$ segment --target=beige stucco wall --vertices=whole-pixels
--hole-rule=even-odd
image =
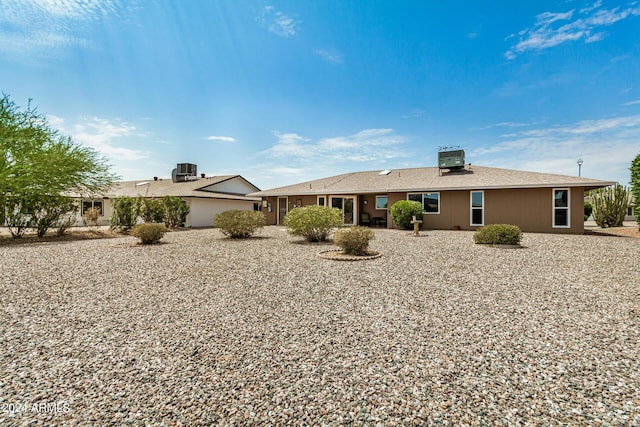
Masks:
[[[187,218],[186,225],[192,227],[209,227],[213,226],[214,215],[229,210],[253,210],[253,201],[247,201],[216,199],[202,198],[185,198],[190,208],[190,212]]]
[[[533,189],[512,189],[484,190],[484,224],[504,223],[518,225],[523,231],[532,232],[571,233],[584,233],[583,202],[584,190],[580,188],[570,188],[570,228],[553,228],[553,188],[535,188]],[[434,229],[452,229],[455,225],[464,230],[474,230],[478,228],[470,225],[470,191],[450,191],[440,192],[440,214],[424,214],[424,227]]]
[[[506,189],[484,190],[484,224],[503,223],[518,225],[524,232],[577,233],[584,233],[583,202],[584,188],[570,188],[570,228],[556,228],[552,227],[553,215],[552,205],[554,188],[533,188],[531,189]],[[456,226],[463,230],[474,230],[478,228],[470,225],[470,190],[461,190],[457,191],[440,191],[440,214],[424,214],[423,219],[423,229],[452,229]],[[357,203],[359,211],[369,212],[372,217],[384,216],[384,211],[375,210],[375,194],[359,194]],[[317,204],[317,196],[289,196],[289,211],[299,199],[303,206]],[[268,224],[277,224],[277,197],[269,197],[268,201],[272,204],[273,209],[270,213],[264,208]],[[389,207],[398,201],[407,199],[407,193],[403,192],[387,193]],[[395,228],[389,212],[386,211],[388,228]],[[330,195],[325,195],[328,205]]]

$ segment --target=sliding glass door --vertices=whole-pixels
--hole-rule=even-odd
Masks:
[[[333,208],[337,208],[341,210],[343,214],[343,221],[344,225],[355,225],[356,215],[357,215],[356,208],[356,200],[355,196],[344,196],[342,197],[331,197],[331,205]]]

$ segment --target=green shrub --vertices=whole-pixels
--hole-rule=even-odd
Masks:
[[[117,228],[127,230],[131,228],[136,224],[139,210],[137,200],[131,197],[125,196],[124,197],[114,198],[112,201],[112,214],[110,222],[110,228],[115,229]]]
[[[417,220],[422,220],[423,212],[423,207],[420,202],[407,200],[401,200],[391,205],[390,212],[394,222],[399,227],[405,229],[413,229],[411,222],[415,215]]]
[[[266,224],[266,220],[265,216],[262,212],[250,210],[230,210],[214,215],[214,226],[220,229],[223,234],[232,238],[249,238]]]
[[[134,226],[130,233],[131,235],[139,238],[143,244],[151,244],[159,242],[164,236],[167,230],[163,224],[151,223],[145,223]]]
[[[517,225],[501,224],[490,224],[478,229],[473,236],[475,243],[480,244],[495,244],[516,245],[520,244],[522,237],[521,229]]]
[[[163,203],[161,199],[147,198],[140,196],[137,201],[138,207],[138,212],[143,221],[149,223],[164,223],[164,208]]]
[[[163,214],[164,222],[166,227],[171,229],[174,228],[182,227],[186,221],[186,218],[189,213],[190,209],[186,202],[177,196],[164,196],[162,200]]]
[[[356,226],[352,227],[340,228],[335,234],[333,240],[336,245],[341,247],[346,254],[362,256],[362,255],[366,255],[370,240],[375,239],[375,234],[369,227]]]
[[[300,236],[304,237],[308,242],[316,242],[325,241],[328,236],[333,230],[333,229],[342,225],[343,219],[341,210],[327,206],[321,206],[311,205],[308,206],[296,208],[287,213],[283,221],[288,230],[291,235]]]
[[[593,190],[588,193],[593,209],[592,215],[595,221],[601,228],[622,226],[629,204],[629,194],[625,186],[617,184],[615,186]]]

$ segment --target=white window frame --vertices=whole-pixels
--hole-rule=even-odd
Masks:
[[[469,210],[470,216],[470,225],[475,227],[480,226],[484,226],[485,218],[485,197],[484,190],[479,190],[475,191],[470,191],[470,212]],[[482,197],[482,206],[478,207],[473,206],[473,193],[481,193]],[[474,209],[478,210],[479,208],[481,211],[481,223],[473,223],[473,213]]]
[[[428,215],[436,215],[440,214],[440,207],[441,205],[440,200],[441,200],[440,196],[440,192],[409,192],[411,193],[407,193],[406,199],[410,201],[409,196],[412,195],[420,195],[422,200],[421,203],[423,207],[423,214]],[[424,210],[424,201],[425,195],[431,195],[433,194],[437,194],[438,196],[438,210],[435,212],[428,212]]]
[[[571,228],[571,192],[570,188],[553,188],[552,195],[552,228]],[[567,207],[556,207],[555,202],[556,198],[555,197],[557,191],[567,191]],[[567,210],[567,225],[556,225],[555,220],[556,222],[556,209]]]
[[[317,205],[319,206],[327,206],[327,197],[325,196],[317,196]],[[320,199],[323,199],[323,204],[321,205],[320,203]]]
[[[384,211],[388,210],[388,195],[376,195],[375,198],[375,210],[384,210]],[[387,199],[387,207],[383,208],[378,208],[378,199],[383,197]]]

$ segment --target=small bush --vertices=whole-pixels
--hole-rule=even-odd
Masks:
[[[521,229],[517,225],[501,224],[490,224],[478,229],[473,236],[475,243],[480,244],[497,244],[516,245],[520,244],[522,237]]]
[[[130,233],[131,235],[139,238],[143,244],[151,244],[159,242],[164,236],[167,230],[163,224],[151,223],[145,223],[134,226]]]
[[[390,212],[394,222],[399,227],[405,229],[413,229],[411,222],[414,215],[419,220],[421,220],[423,215],[423,207],[420,202],[407,200],[401,200],[391,205]]]
[[[249,238],[266,224],[266,220],[265,216],[262,212],[250,210],[229,210],[215,215],[214,220],[214,226],[220,229],[223,234],[231,238]]]
[[[355,226],[353,227],[343,228],[338,230],[335,234],[333,240],[336,245],[341,247],[346,254],[361,256],[366,255],[370,240],[375,239],[375,234],[369,227]]]
[[[341,210],[327,206],[319,206],[312,205],[308,206],[296,208],[287,213],[284,219],[284,225],[288,228],[288,232],[293,235],[305,237],[308,242],[318,242],[325,241],[328,236],[333,230],[333,229],[342,225],[343,219]]]
[[[98,226],[98,224],[100,213],[100,209],[93,207],[86,210],[82,218],[85,226],[96,227]]]

